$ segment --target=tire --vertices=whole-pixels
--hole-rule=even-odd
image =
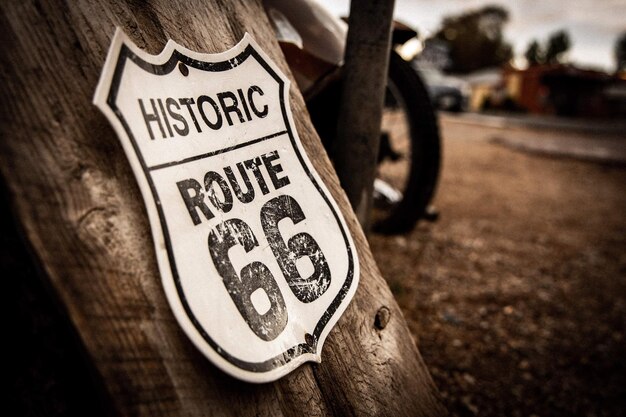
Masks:
[[[385,113],[389,109],[400,109],[407,128],[408,134],[404,136],[408,142],[408,156],[396,162],[403,165],[404,173],[394,186],[402,195],[402,199],[397,203],[387,207],[373,210],[371,224],[374,232],[386,234],[404,233],[410,231],[424,214],[436,188],[440,164],[440,142],[437,121],[426,87],[414,69],[396,53],[392,52],[389,65],[389,83],[388,94],[385,101]],[[337,117],[341,95],[341,84],[337,82],[328,86],[314,97],[307,99],[307,106],[314,125],[330,158],[334,159],[334,144],[337,127]],[[379,156],[379,178],[389,164],[394,149],[386,149],[382,140]],[[395,94],[390,91],[395,90]]]
[[[441,151],[439,132],[436,115],[424,83],[414,69],[396,53],[392,51],[389,64],[389,81],[388,94],[393,95],[393,99],[387,98],[385,113],[389,112],[389,107],[393,107],[394,101],[404,115],[405,122],[408,126],[408,136],[410,155],[404,155],[400,162],[408,165],[402,185],[394,185],[402,192],[402,199],[382,213],[374,213],[373,231],[380,233],[389,234],[409,232],[424,214],[436,190],[440,167]],[[386,163],[384,159],[385,155],[380,155],[384,158],[379,164],[379,177],[384,174],[383,169]],[[386,121],[383,120],[383,129]]]

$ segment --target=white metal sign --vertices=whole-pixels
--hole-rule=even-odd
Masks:
[[[191,52],[170,40],[160,55],[152,56],[138,49],[118,28],[93,100],[114,126],[139,183],[148,212],[164,289],[176,318],[190,339],[212,362],[231,375],[250,382],[274,381],[306,361],[320,361],[321,345],[356,291],[359,274],[358,262],[354,244],[338,208],[305,153],[295,129],[289,105],[289,80],[247,34],[232,50],[213,55]]]

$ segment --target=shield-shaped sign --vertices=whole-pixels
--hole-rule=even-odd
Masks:
[[[305,153],[295,128],[289,104],[289,80],[247,34],[233,49],[219,54],[200,54],[169,41],[160,55],[152,56],[140,50],[118,29],[115,35],[93,100],[114,126],[140,186],[150,220],[162,282],[175,317],[194,344],[221,369],[238,378],[253,382],[274,381],[306,361],[320,361],[322,344],[356,290],[359,275],[358,262],[354,244],[339,209]]]

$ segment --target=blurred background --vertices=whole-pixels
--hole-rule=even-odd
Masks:
[[[371,249],[402,308],[425,361],[452,415],[511,416],[621,416],[626,414],[626,34],[626,1],[470,1],[466,0],[396,1],[395,19],[416,30],[418,35],[395,49],[425,81],[431,100],[436,108],[442,146],[442,165],[434,202],[440,217],[434,222],[420,221],[413,231],[396,236],[370,235]],[[337,16],[347,16],[350,2],[324,0],[324,4]],[[390,131],[402,129],[389,120],[383,126]]]
[[[395,19],[417,31],[417,37],[404,45],[400,54],[413,59],[414,68],[422,72],[425,80],[435,94],[435,99],[439,99],[438,87],[456,88],[466,101],[460,106],[450,100],[437,105],[449,110],[469,110],[473,111],[502,110],[525,112],[535,114],[580,117],[596,117],[625,116],[623,84],[613,82],[623,78],[626,67],[626,2],[622,0],[608,0],[604,1],[580,0],[574,3],[562,0],[547,2],[535,0],[515,1],[447,0],[432,2],[413,0],[397,0],[395,10]],[[322,0],[323,4],[334,14],[345,17],[349,14],[349,1]]]

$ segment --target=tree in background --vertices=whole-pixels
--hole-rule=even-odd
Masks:
[[[529,66],[537,65],[543,62],[543,52],[537,40],[532,40],[527,49],[525,53],[525,57],[527,61]]]
[[[571,43],[569,35],[564,29],[551,33],[543,47],[537,40],[533,39],[530,43],[525,53],[525,57],[529,66],[532,66],[542,64],[553,64],[566,62],[564,54],[571,48]]]
[[[509,16],[507,10],[499,6],[487,6],[483,8],[458,15],[445,17],[441,27],[432,38],[444,41],[449,45],[450,64],[447,70],[452,72],[465,73],[488,67],[498,66],[508,61],[512,56],[512,49],[510,44],[504,41],[502,31],[504,25],[508,20]]]
[[[616,62],[616,71],[626,71],[626,32],[622,32],[622,33],[618,38],[615,44],[614,51]]]
[[[564,53],[568,51],[571,46],[571,43],[569,35],[566,30],[560,30],[555,32],[548,38],[545,55],[545,62],[549,64],[553,64],[560,63],[564,61]]]

